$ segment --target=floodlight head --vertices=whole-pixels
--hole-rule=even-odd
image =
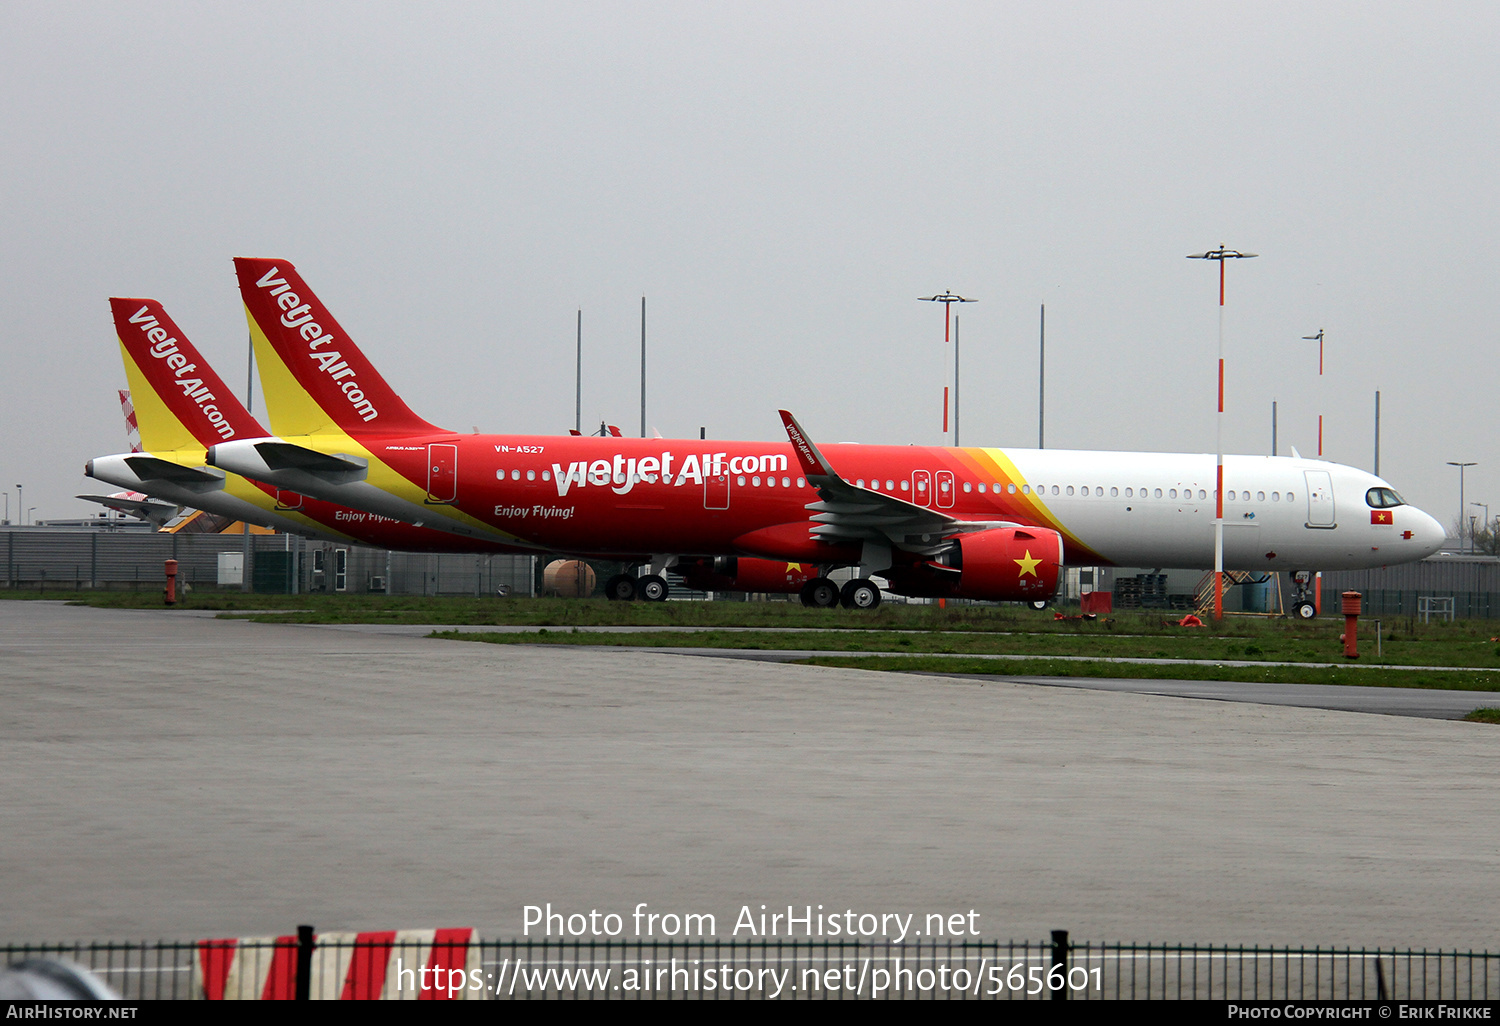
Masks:
[[[1187,259],[1205,259],[1222,261],[1228,259],[1239,259],[1256,258],[1258,254],[1226,249],[1222,244],[1218,249],[1196,254],[1188,254]]]

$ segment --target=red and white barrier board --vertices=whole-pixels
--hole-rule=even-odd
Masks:
[[[485,997],[479,944],[472,928],[412,930],[315,934],[308,996],[315,1000],[441,1000]],[[193,966],[195,992],[210,1000],[292,1000],[295,996],[298,947],[296,936],[199,940]]]

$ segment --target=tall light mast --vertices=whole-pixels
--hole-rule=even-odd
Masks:
[[[1301,337],[1305,340],[1319,342],[1319,395],[1320,405],[1323,398],[1322,380],[1324,372],[1324,329],[1320,328],[1316,335]],[[1319,411],[1318,418],[1317,449],[1319,458],[1323,457],[1323,414]]]
[[[975,302],[978,300],[964,297],[947,291],[942,294],[926,297],[918,297],[920,301],[943,302],[945,309],[945,347],[948,342],[953,341],[955,349],[954,366],[954,413],[953,417],[954,431],[953,445],[958,446],[958,386],[959,356],[956,337],[951,332],[952,325],[951,304]],[[943,408],[943,434],[948,433],[948,404],[947,389],[945,385]]]
[[[1224,497],[1223,448],[1224,397],[1225,391],[1224,348],[1225,262],[1231,259],[1255,258],[1258,254],[1229,250],[1222,245],[1218,249],[1187,256],[1191,259],[1217,260],[1220,268],[1219,279],[1218,357],[1217,369],[1218,373],[1216,436],[1215,551],[1215,578],[1214,619],[1221,620],[1223,613],[1223,509]]]

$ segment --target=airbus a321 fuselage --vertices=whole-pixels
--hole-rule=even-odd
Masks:
[[[820,451],[792,417],[782,412],[789,442],[771,443],[581,437],[460,435],[413,415],[285,261],[236,260],[274,436],[225,440],[208,449],[209,464],[332,502],[515,549],[638,559],[660,569],[683,557],[748,557],[859,568],[886,578],[892,591],[912,595],[1036,600],[1053,594],[1062,564],[1210,568],[1214,553],[1214,456],[1189,454],[837,445]],[[1431,516],[1404,503],[1387,482],[1355,468],[1300,457],[1226,457],[1225,568],[1250,571],[1365,568],[1420,559],[1437,550],[1445,533]]]

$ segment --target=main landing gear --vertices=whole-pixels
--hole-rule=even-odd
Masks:
[[[824,577],[818,577],[806,582],[801,591],[801,600],[804,606],[812,608],[830,608],[838,604],[841,597],[840,590],[837,584],[828,578]]]
[[[812,608],[831,608],[841,604],[845,609],[868,610],[878,607],[881,601],[881,590],[868,579],[857,579],[849,581],[841,589],[837,583],[826,577],[818,577],[807,582],[802,588],[801,597],[803,605]]]
[[[840,598],[842,606],[847,609],[870,610],[879,606],[881,599],[880,589],[867,579],[855,579],[846,583],[841,592]]]
[[[620,574],[612,577],[606,582],[604,591],[607,599],[614,601],[631,601],[638,598],[645,601],[654,602],[665,601],[669,594],[669,586],[665,579],[658,575],[649,575],[638,578],[625,574]]]

